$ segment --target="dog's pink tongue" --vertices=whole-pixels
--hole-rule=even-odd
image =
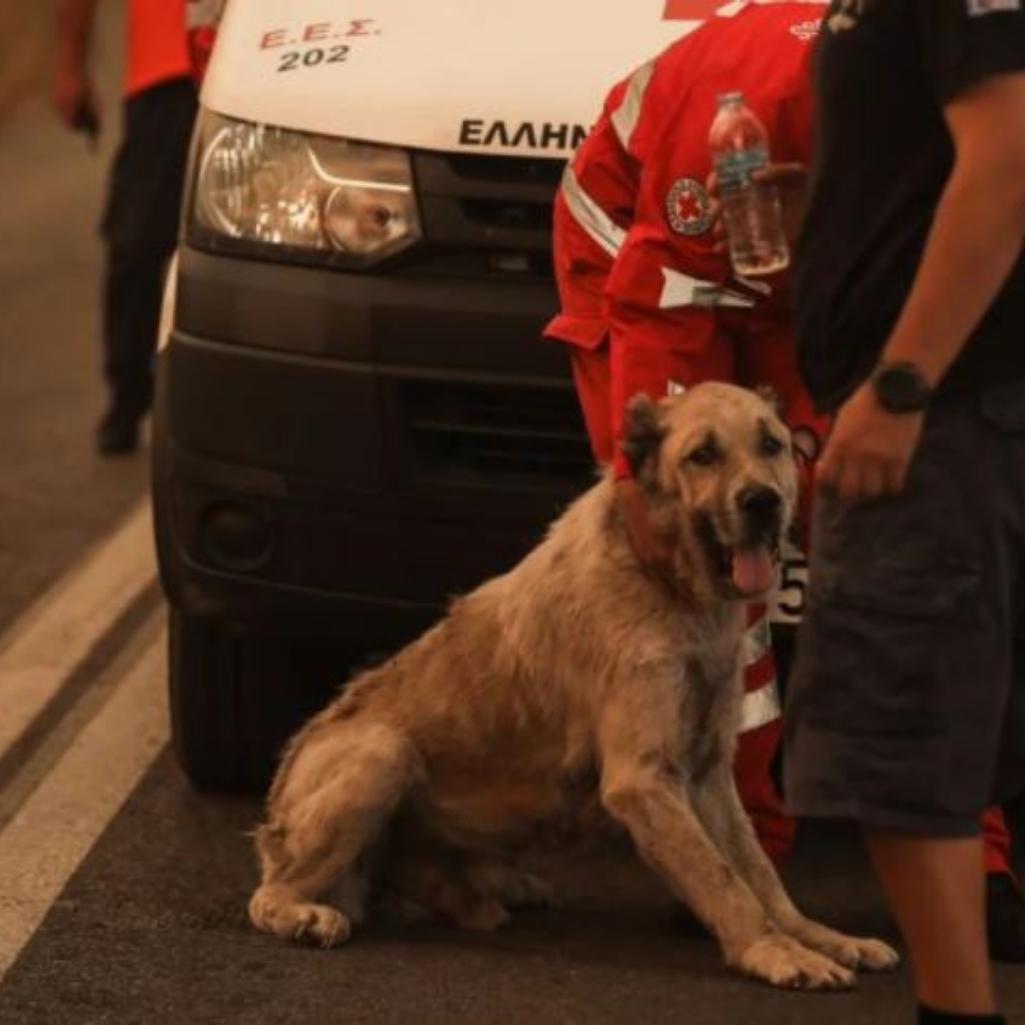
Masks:
[[[763,545],[752,549],[739,549],[734,551],[732,561],[732,576],[734,584],[741,593],[747,595],[757,595],[769,590],[775,582],[775,567],[769,549]]]

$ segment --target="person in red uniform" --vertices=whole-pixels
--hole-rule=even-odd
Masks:
[[[109,404],[98,431],[98,447],[102,454],[128,453],[137,447],[139,421],[149,408],[152,394],[152,361],[157,334],[164,272],[176,241],[187,154],[197,105],[197,84],[206,65],[223,0],[127,0],[124,131],[111,176],[108,200],[102,226],[106,249],[103,329],[105,374],[110,394]],[[100,128],[100,113],[89,70],[89,42],[98,0],[60,0],[58,7],[58,53],[55,105],[67,126],[94,135]]]
[[[705,185],[711,170],[708,136],[719,93],[739,90],[769,130],[774,161],[805,165],[810,160],[812,105],[808,63],[824,9],[807,2],[725,4],[720,13],[613,88],[596,125],[567,168],[554,208],[554,258],[562,311],[546,327],[546,336],[569,344],[575,381],[595,458],[613,465],[624,513],[635,522],[634,538],[642,556],[657,562],[660,542],[638,518],[630,469],[619,448],[626,404],[638,392],[660,395],[712,378],[770,387],[778,394],[785,418],[812,458],[828,423],[815,412],[798,376],[787,280],[781,277],[756,282],[735,279],[712,231],[713,205]],[[755,605],[750,614],[745,719],[735,770],[738,790],[766,850],[778,862],[788,854],[794,833],[769,772],[782,733],[766,609]],[[990,929],[994,957],[1025,961],[1025,909],[1010,871],[1010,838],[999,808],[984,816],[987,868],[991,878]],[[803,556],[790,551],[782,594],[772,618],[791,624],[800,616]]]

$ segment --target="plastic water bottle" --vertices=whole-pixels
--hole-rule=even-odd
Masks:
[[[780,196],[777,186],[753,180],[751,173],[769,164],[768,135],[760,120],[746,105],[742,92],[732,92],[719,95],[718,111],[711,128],[709,143],[715,170],[732,265],[736,274],[745,277],[773,274],[786,268],[791,260],[783,226]]]

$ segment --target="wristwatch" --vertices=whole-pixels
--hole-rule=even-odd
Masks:
[[[920,412],[926,409],[932,396],[933,390],[921,370],[911,362],[880,363],[872,374],[871,382],[881,405],[887,411],[894,414]]]

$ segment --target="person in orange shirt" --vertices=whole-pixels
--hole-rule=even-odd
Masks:
[[[109,404],[98,430],[98,450],[105,455],[129,453],[137,448],[139,423],[151,405],[153,355],[157,334],[164,273],[176,242],[187,155],[197,106],[197,84],[205,67],[223,0],[127,0],[124,123],[122,139],[112,170],[102,229],[106,247],[103,314],[104,369],[109,391]],[[58,54],[54,101],[60,117],[71,128],[95,136],[100,129],[100,111],[89,68],[89,43],[98,0],[59,0],[57,14]]]

